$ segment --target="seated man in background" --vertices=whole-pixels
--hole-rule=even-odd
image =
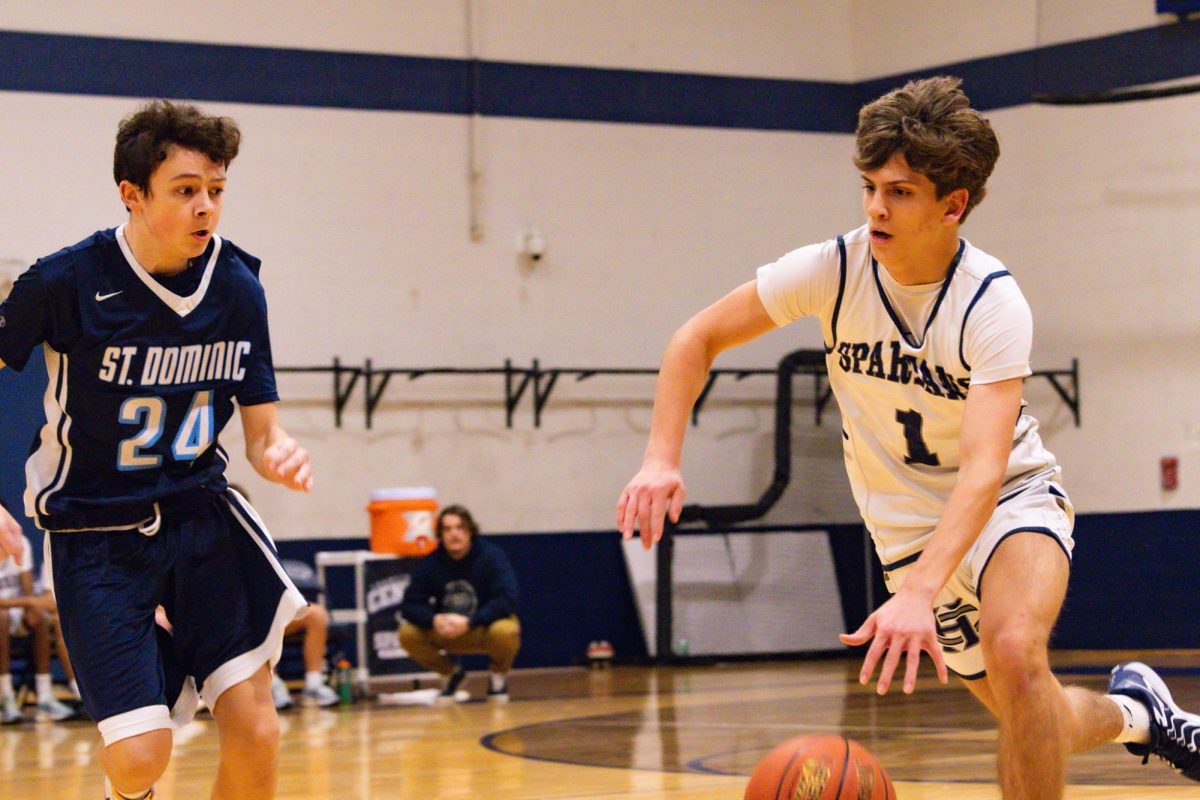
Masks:
[[[489,701],[508,701],[507,678],[520,645],[520,625],[516,616],[518,588],[515,573],[505,553],[497,546],[481,538],[479,528],[465,506],[451,505],[440,512],[436,526],[439,548],[419,561],[414,569],[401,606],[403,621],[399,634],[402,646],[414,661],[442,676],[442,699],[462,701],[467,695],[458,693],[466,672],[446,654],[484,653],[489,657],[491,674],[487,693]]]
[[[289,578],[305,597],[309,604],[307,611],[286,625],[284,632],[285,641],[297,634],[303,636],[303,657],[305,668],[305,683],[301,694],[305,703],[320,706],[334,705],[338,700],[338,696],[326,683],[323,676],[329,624],[329,615],[317,596],[319,591],[310,591],[316,584],[310,570],[302,574],[307,565],[287,559],[281,559],[281,564]],[[272,673],[272,696],[275,709],[291,708],[293,703],[288,687],[278,674]],[[248,494],[240,485],[231,483],[229,488],[250,502]]]
[[[0,608],[7,608],[7,613],[0,617],[0,723],[9,724],[25,721],[24,715],[16,700],[11,671],[11,636],[32,636],[38,716],[53,721],[61,721],[75,717],[78,712],[54,697],[50,668],[52,626],[56,613],[53,598],[48,592],[38,593],[34,587],[32,549],[27,538],[23,537],[20,558],[9,556],[0,562]],[[59,648],[73,691],[77,692],[64,647]]]

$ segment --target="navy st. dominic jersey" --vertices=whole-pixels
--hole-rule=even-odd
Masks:
[[[21,370],[37,345],[43,343],[49,379],[45,400],[46,419],[26,466],[26,512],[43,530],[129,529],[148,524],[157,517],[156,503],[202,487],[222,489],[227,458],[217,439],[233,412],[233,403],[252,405],[277,400],[268,331],[265,295],[258,279],[259,260],[215,235],[204,255],[184,273],[161,283],[140,267],[119,228],[98,232],[79,243],[40,260],[18,279],[8,300],[0,306],[0,361]]]

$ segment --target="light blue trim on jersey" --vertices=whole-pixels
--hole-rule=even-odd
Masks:
[[[969,304],[963,316],[962,326],[960,332],[959,351],[960,361],[966,370],[971,371],[970,365],[966,362],[963,348],[963,344],[965,337],[965,330],[970,313],[994,279],[1012,275],[1006,270],[1001,270],[992,273],[985,277],[975,295]]]

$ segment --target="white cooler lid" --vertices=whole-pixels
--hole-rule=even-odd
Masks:
[[[436,500],[437,496],[435,487],[425,486],[421,487],[399,487],[374,489],[369,492],[370,502],[396,500]]]

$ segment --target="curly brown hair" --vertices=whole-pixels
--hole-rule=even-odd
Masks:
[[[986,195],[985,185],[999,156],[999,143],[989,121],[971,106],[958,77],[940,76],[910,82],[862,107],[859,112],[854,163],[863,172],[880,168],[896,153],[901,153],[910,167],[929,178],[936,188],[939,199],[955,189],[964,188],[968,193],[968,202],[959,222],[965,221],[969,213]]]
[[[150,178],[154,171],[167,157],[172,145],[201,152],[214,162],[227,167],[238,154],[241,136],[238,126],[231,118],[207,115],[191,104],[156,100],[142,106],[120,122],[116,138],[113,173],[117,184],[127,180],[148,194],[150,189]]]

